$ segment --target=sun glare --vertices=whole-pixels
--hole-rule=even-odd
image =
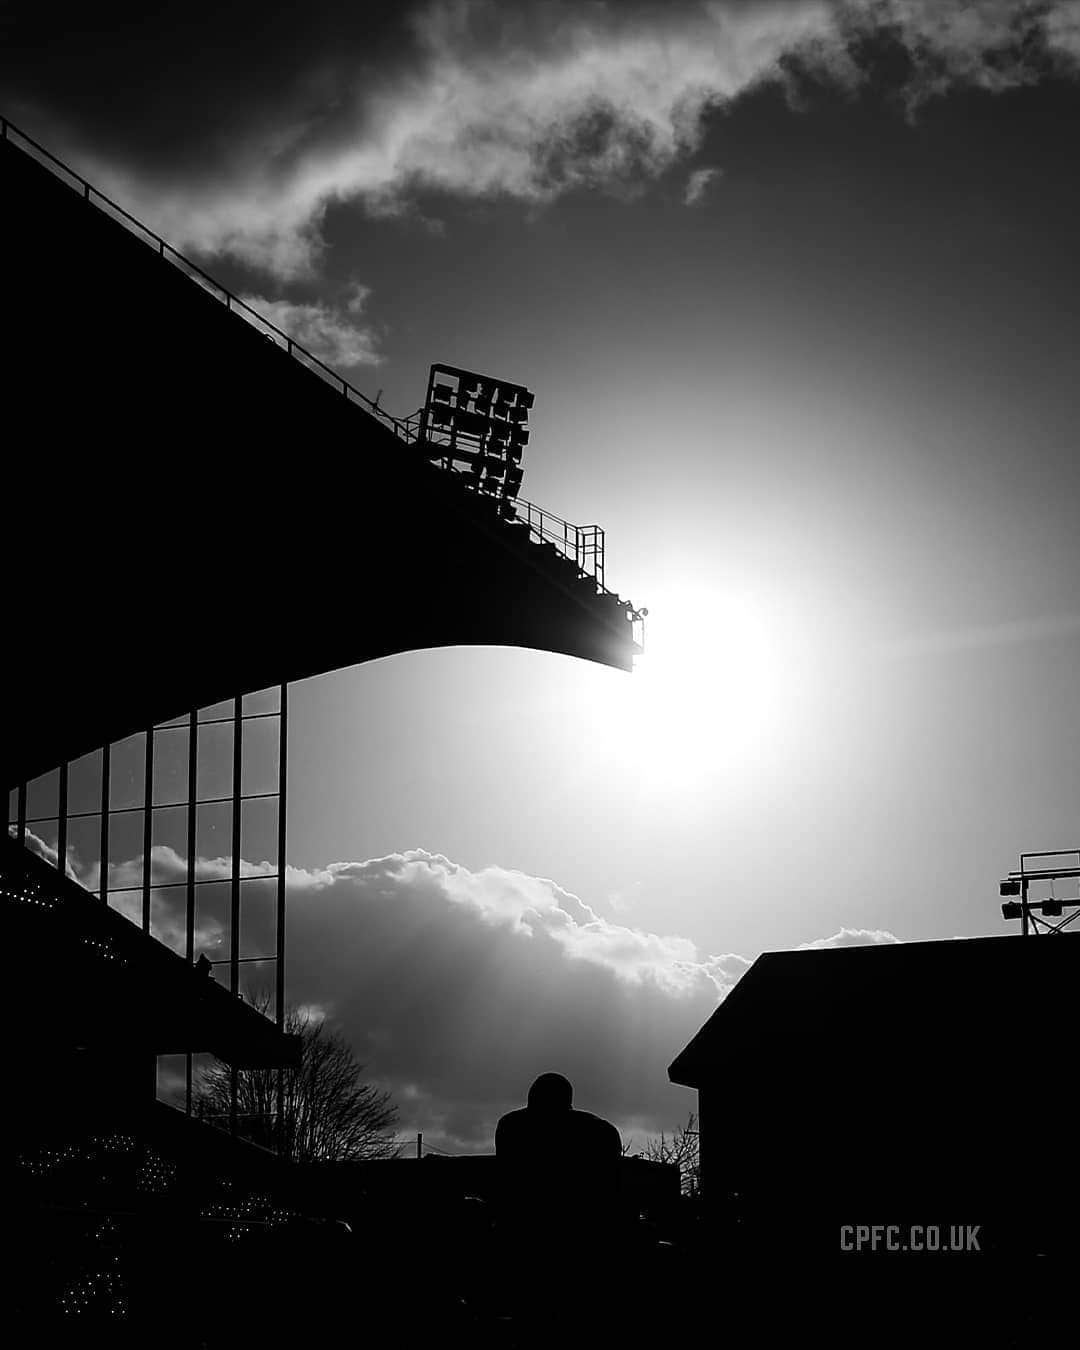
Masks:
[[[763,762],[774,758],[791,726],[805,666],[789,622],[764,600],[746,595],[681,592],[650,607],[644,655],[636,660],[632,677],[620,684],[615,704],[606,711],[622,744],[648,781],[660,790],[691,789],[703,780],[730,772],[744,778]]]

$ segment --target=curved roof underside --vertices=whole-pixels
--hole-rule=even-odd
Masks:
[[[443,645],[488,644],[533,647],[630,669],[634,651],[629,605],[579,576],[575,565],[499,518],[495,509],[279,348],[119,224],[10,144],[0,142],[5,209],[0,220],[8,344],[4,420],[12,458],[5,478],[9,515],[3,755],[9,786],[193,707],[402,651]]]

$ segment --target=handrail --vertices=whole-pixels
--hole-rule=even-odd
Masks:
[[[7,118],[0,115],[0,137],[32,158],[36,157],[27,147],[44,157],[44,164],[60,181],[73,180],[84,199],[102,210],[114,212],[136,229],[139,236],[163,258],[187,270],[190,276],[222,299],[225,306],[256,326],[276,343],[274,334],[289,356],[324,373],[348,400],[358,400],[367,414],[375,417],[407,445],[420,443],[421,411],[401,420],[387,412],[302,345],[219,282],[164,239],[89,182]],[[602,595],[610,595],[604,584],[604,531],[597,525],[577,526],[521,497],[511,500],[518,520],[542,542],[550,543],[575,564],[582,578],[593,581]]]
[[[346,397],[352,395],[366,405],[366,410],[392,429],[398,437],[406,441],[413,439],[403,422],[381,409],[377,404],[299,343],[202,269],[164,239],[97,188],[5,117],[0,116],[0,135],[26,154],[25,147],[18,142],[23,141],[47,159],[50,170],[52,165],[77,182],[85,199],[95,205],[102,203],[117,213],[153,242],[160,256],[177,261],[207,283],[212,292],[220,293],[227,309],[251,316],[282,340],[289,355],[315,365],[341,386],[342,392]]]

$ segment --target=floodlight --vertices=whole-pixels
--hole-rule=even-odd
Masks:
[[[518,396],[518,404],[525,409],[531,409],[534,404],[534,396],[532,392],[522,389]]]
[[[437,384],[433,386],[432,397],[434,402],[446,403],[450,402],[453,391],[451,386],[443,384]]]
[[[1053,917],[1059,917],[1063,914],[1062,902],[1054,898],[1048,898],[1043,901],[1041,906],[1043,915]]]
[[[520,423],[527,421],[527,410],[519,406],[514,406],[508,409],[508,417],[511,422]]]
[[[1003,918],[1007,920],[1016,919],[1022,917],[1023,907],[1021,903],[1014,901],[1008,901],[1001,906]]]
[[[999,888],[999,893],[1002,897],[1009,896],[1018,896],[1021,892],[1021,883],[1017,880],[1008,879],[1001,881]]]
[[[487,419],[480,414],[458,408],[454,419],[457,429],[464,434],[474,436],[482,436],[487,426]]]
[[[511,444],[515,446],[523,446],[529,443],[529,433],[528,429],[520,426],[516,426],[512,428],[510,436]]]
[[[449,427],[452,423],[452,417],[450,411],[434,407],[431,413],[431,422],[433,426],[444,427]]]

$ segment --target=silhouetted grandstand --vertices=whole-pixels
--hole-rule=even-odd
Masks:
[[[293,1050],[280,1025],[284,1009],[287,683],[393,653],[437,645],[492,644],[542,648],[628,669],[640,646],[634,609],[604,587],[602,530],[575,526],[518,497],[530,394],[518,386],[457,370],[451,436],[388,415],[15,127],[0,119],[7,529],[6,690],[0,735],[9,806],[2,861],[4,955],[12,975],[13,1098],[3,1159],[18,1257],[8,1321],[86,1330],[87,1321],[181,1345],[232,1343],[239,1334],[280,1336],[334,1325],[360,1255],[373,1260],[377,1234],[353,1246],[301,1172],[238,1136],[191,1115],[191,1056],[211,1052],[233,1066],[286,1064]],[[228,989],[198,951],[194,915],[200,886],[227,889]],[[277,947],[253,958],[240,955],[241,894],[251,884],[275,887]],[[241,874],[242,826],[254,801],[272,802],[276,873]],[[201,874],[197,823],[208,810],[224,813],[232,876],[209,881]],[[266,717],[279,727],[273,783],[249,793],[242,749]],[[241,960],[276,966],[276,1025],[239,1000]],[[199,792],[200,747],[216,734],[231,738],[232,786],[211,800]],[[186,1113],[154,1100],[157,1056],[187,1058]],[[186,922],[170,950],[154,937],[154,906],[166,885],[185,898]],[[116,875],[118,834],[136,839],[137,880]],[[97,861],[75,881],[69,850],[76,830]],[[160,876],[163,837],[180,879]],[[172,797],[160,789],[163,758],[179,785]],[[162,833],[168,812],[184,822],[175,838]],[[134,923],[111,907],[120,899],[142,918]],[[117,792],[120,750],[127,774]]]

